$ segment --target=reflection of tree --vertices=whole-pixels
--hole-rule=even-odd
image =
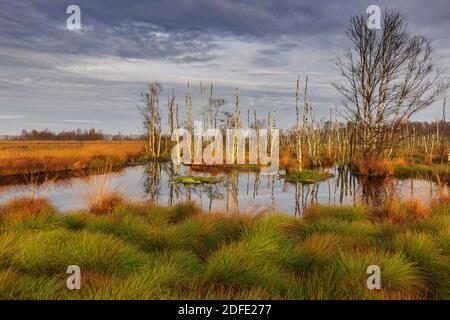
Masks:
[[[259,185],[260,181],[260,176],[259,172],[255,172],[255,176],[253,192],[253,198],[255,199],[258,194]]]
[[[209,206],[208,204],[209,211],[211,211],[213,200],[221,200],[224,198],[223,193],[220,192],[219,187],[218,185],[205,185],[207,186],[203,186],[201,192],[205,193],[207,197],[209,200]]]
[[[339,203],[342,204],[345,196],[347,196],[348,192],[348,185],[349,175],[351,174],[350,171],[346,170],[338,170],[338,173],[336,181],[336,187],[339,191]]]
[[[356,198],[357,194],[356,190],[357,190],[359,184],[357,178],[357,176],[352,173],[348,170],[337,170],[334,196],[335,196],[337,191],[339,191],[339,204],[343,204],[346,197],[351,196],[353,200],[353,204],[356,204],[357,200]],[[334,197],[334,204],[336,204],[336,198]]]
[[[226,203],[226,208],[228,212],[229,210],[229,196],[231,195],[233,202],[234,213],[239,213],[239,203],[238,199],[239,193],[239,175],[237,171],[234,170],[229,173],[225,182],[225,186],[227,194]]]
[[[232,177],[231,182],[232,180],[231,187],[233,197],[233,201],[235,210],[235,213],[239,213],[239,203],[238,199],[239,193],[239,176],[237,172],[233,172],[231,176]]]
[[[247,172],[247,177],[246,190],[247,188],[246,193],[247,197],[249,194],[250,178],[250,172]]]
[[[165,173],[169,182],[168,202],[166,203],[170,206],[173,205],[174,192],[174,188],[175,188],[174,184],[170,183],[170,180],[173,178],[174,174],[174,163],[172,162],[168,163],[166,163],[162,166]]]
[[[271,201],[272,205],[271,207],[272,209],[272,213],[274,213],[275,209],[275,188],[274,190],[275,184],[275,175],[272,175],[271,186],[272,190],[271,188]]]
[[[143,182],[145,192],[148,196],[151,203],[157,203],[161,192],[161,163],[156,161],[152,162],[149,162],[144,172],[144,178],[143,176],[144,184]]]
[[[300,196],[302,191],[300,189],[301,183],[297,182],[296,181],[295,192],[295,210],[294,214],[297,215],[301,215],[301,211]],[[285,185],[287,185],[290,183],[286,182],[285,181]]]
[[[243,174],[237,171],[232,171],[226,174],[226,181],[220,184],[208,185],[194,185],[170,184],[166,182],[174,176],[177,169],[172,163],[165,163],[151,162],[145,167],[144,182],[144,189],[149,200],[153,203],[159,202],[167,196],[167,204],[172,206],[175,202],[190,200],[200,201],[201,205],[210,212],[217,202],[225,204],[227,212],[239,213],[240,192],[239,187],[240,177],[244,179],[241,183],[247,183],[248,196],[253,194],[253,201],[260,203],[265,202],[268,210],[274,211],[277,207],[276,198],[276,177],[268,177],[268,193],[259,194],[258,190],[261,182],[265,189],[265,181],[261,179],[259,173],[255,172],[253,177],[247,173]],[[337,205],[347,203],[360,203],[371,206],[379,206],[388,199],[402,196],[405,190],[411,191],[410,197],[414,197],[413,191],[416,187],[414,178],[406,183],[395,179],[371,179],[353,174],[347,170],[337,170],[334,178],[324,182],[309,184],[296,183],[292,185],[284,183],[282,187],[283,192],[293,193],[294,201],[291,205],[294,215],[302,215],[305,208],[319,202],[331,205]],[[430,181],[430,192],[433,192],[435,184]],[[244,199],[244,205],[252,199]]]
[[[315,183],[313,184],[308,184],[302,185],[302,206],[303,208],[307,206],[309,205],[307,204],[313,204],[319,201],[317,200],[318,192],[318,188],[320,183]]]
[[[359,182],[360,189],[361,195],[361,200],[365,205],[379,206],[383,204],[386,200],[391,199],[396,196],[397,192],[396,188],[395,179],[388,178],[378,179],[370,179],[366,177],[360,177]]]

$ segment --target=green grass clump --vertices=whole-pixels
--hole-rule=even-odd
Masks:
[[[62,276],[34,275],[26,274],[17,274],[12,286],[9,291],[5,293],[9,295],[8,299],[31,300],[48,300],[67,299],[68,290],[66,286],[66,277]]]
[[[198,209],[194,203],[192,202],[187,202],[185,203],[181,203],[177,204],[170,209],[167,213],[167,217],[169,221],[175,223],[183,220],[190,216],[192,216],[198,213]]]
[[[280,245],[275,241],[269,239],[259,238],[253,238],[225,246],[216,251],[208,260],[204,275],[204,281],[233,287],[250,287],[257,286],[276,291],[287,288],[286,280],[283,276],[282,271],[278,268],[276,255],[281,249]]]
[[[380,251],[376,252],[372,251],[351,251],[340,253],[338,258],[332,263],[331,267],[335,276],[327,289],[329,298],[342,299],[361,299],[367,296],[368,292],[366,285],[367,275],[367,267],[371,265],[379,265],[381,272],[381,286],[386,291],[406,291],[413,292],[421,287],[422,279],[414,265],[402,258],[400,254],[392,255],[388,253]],[[327,273],[327,269],[322,272]]]
[[[30,232],[25,232],[17,234],[18,245],[15,252],[12,257],[12,264],[19,269],[30,273],[47,275],[55,272],[62,271],[71,264],[65,249],[74,235],[70,232],[63,229],[55,229],[57,230]]]
[[[235,223],[235,221],[228,219],[224,216],[219,214],[211,214],[207,215],[197,215],[190,217],[179,223],[170,227],[168,231],[168,237],[172,247],[188,249],[203,257],[208,255],[220,246],[238,237],[241,231],[240,226]]]
[[[51,231],[42,231],[31,233],[22,233],[18,238],[19,242],[12,257],[12,264],[19,269],[31,273],[46,274],[50,274],[63,271],[70,265],[78,265],[84,268],[91,268],[104,271],[113,270],[128,271],[128,269],[136,267],[145,263],[147,258],[145,254],[139,252],[133,247],[110,235],[99,233],[95,233],[84,231],[77,232],[61,229],[56,229]]]
[[[4,267],[10,265],[13,254],[15,253],[19,244],[20,239],[17,233],[13,232],[5,232],[0,234],[0,267]]]
[[[310,170],[304,170],[300,171],[290,171],[281,177],[286,181],[294,183],[299,182],[305,184],[310,184],[325,180],[326,180],[332,177],[333,175],[327,172],[322,173],[322,172]]]
[[[195,184],[216,184],[221,182],[224,180],[221,178],[216,177],[196,176],[179,176],[181,177],[177,177],[170,180],[170,183]]]
[[[360,220],[364,220],[369,217],[369,213],[367,209],[363,207],[357,206],[330,207],[318,205],[315,205],[308,210],[305,215],[305,219],[317,219],[315,218],[321,219],[324,217],[328,217],[335,218],[339,220],[350,221]]]
[[[447,164],[432,164],[428,165],[420,164],[398,164],[394,165],[394,175],[400,177],[411,177],[434,178],[438,177],[442,181],[450,181],[450,166],[447,162]]]
[[[358,245],[367,246],[374,245],[379,235],[380,231],[375,225],[368,221],[342,221],[331,218],[321,218],[323,219],[314,220],[307,224],[309,234],[320,233],[334,233],[351,240],[357,247]]]
[[[128,244],[113,236],[100,233],[94,233],[84,231],[75,233],[67,246],[68,254],[68,258],[71,264],[79,265],[79,267],[104,271],[128,272],[147,263],[148,257],[145,253],[140,252],[132,245]]]
[[[394,174],[397,176],[423,176],[432,175],[433,173],[433,168],[429,166],[421,164],[403,165],[405,164],[398,164],[394,166]]]
[[[407,232],[396,237],[394,245],[396,249],[400,250],[410,261],[417,265],[423,277],[426,281],[430,290],[432,297],[450,299],[450,280],[449,276],[450,272],[450,258],[447,252],[443,250],[437,245],[432,237],[427,234]]]
[[[30,228],[36,227],[38,228],[49,221],[54,215],[56,211],[52,205],[45,198],[26,198],[22,199],[14,199],[4,205],[5,206],[0,207],[0,225],[11,226],[18,224],[22,224],[30,226]]]
[[[115,277],[110,281],[111,279],[103,274],[91,274],[85,295],[80,298],[97,299],[163,299],[169,297],[173,290],[180,290],[190,282],[196,278],[202,267],[200,261],[195,255],[190,252],[184,251],[165,251],[155,254],[147,264],[128,275]]]
[[[290,247],[285,247],[282,254],[283,263],[290,268],[296,273],[300,275],[304,275],[313,272],[324,270],[335,258],[339,250],[339,243],[343,241],[342,237],[332,233],[324,234],[314,234],[308,237],[294,248]]]
[[[108,211],[99,215],[89,211],[60,214],[45,201],[34,199],[19,200],[1,206],[0,241],[0,299],[444,299],[448,299],[450,290],[450,213],[448,199],[428,206],[412,201],[384,206],[376,210],[363,207],[339,207],[313,206],[307,210],[303,219],[281,214],[241,215],[227,215],[219,213],[204,213],[190,202],[168,207],[122,201],[111,205]],[[81,270],[81,290],[68,290],[66,286],[68,265],[78,265]],[[366,287],[367,269],[371,265],[378,265],[381,270],[381,290],[370,290]]]
[[[450,199],[448,199],[448,202],[445,202],[438,205],[434,208],[433,209],[433,213],[434,215],[449,216],[450,208]]]
[[[7,299],[12,298],[11,294],[10,293],[13,289],[14,286],[18,279],[18,274],[11,268],[8,268],[4,269],[0,269],[0,299]]]

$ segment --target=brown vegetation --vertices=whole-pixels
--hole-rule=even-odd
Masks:
[[[31,142],[17,141],[2,141],[0,144],[0,175],[31,174],[31,173],[63,171],[70,170],[81,170],[93,166],[105,165],[110,162],[113,165],[118,165],[133,161],[139,160],[143,154],[144,144],[142,141],[97,141],[83,142],[69,141],[65,142],[57,141],[35,141]]]

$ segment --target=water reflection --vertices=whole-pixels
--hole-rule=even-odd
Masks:
[[[192,200],[198,203],[201,208],[207,211],[222,210],[231,213],[249,212],[254,213],[266,211],[273,212],[278,211],[301,216],[305,208],[315,203],[327,205],[364,204],[378,206],[388,198],[419,198],[427,202],[439,193],[438,186],[430,181],[414,179],[399,180],[391,178],[387,179],[368,179],[354,175],[348,170],[331,170],[335,177],[324,181],[312,184],[290,183],[283,180],[281,176],[262,176],[257,172],[232,171],[227,172],[197,171],[185,166],[177,167],[172,163],[153,162],[145,165],[129,167],[111,175],[109,189],[118,191],[131,200],[144,200],[149,202],[170,205],[183,201]],[[34,188],[24,183],[0,185],[0,203],[15,197],[29,195],[33,192],[47,197],[61,210],[83,209],[84,204],[82,196],[85,185],[83,178],[76,176],[62,179],[48,180]],[[172,184],[169,180],[178,175],[188,175],[191,174],[206,176],[224,176],[223,182],[210,185],[194,185]]]

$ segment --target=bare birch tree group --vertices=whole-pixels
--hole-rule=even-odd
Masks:
[[[308,92],[308,76],[303,82],[297,76],[295,102],[296,119],[293,127],[280,135],[281,148],[297,158],[295,166],[299,171],[306,165],[312,167],[336,164],[342,168],[354,161],[376,160],[403,153],[412,155],[415,150],[421,150],[426,154],[429,162],[433,162],[433,154],[438,153],[441,163],[447,160],[449,139],[445,113],[445,99],[443,107],[442,119],[425,131],[416,129],[417,125],[411,125],[411,117],[443,97],[450,86],[450,80],[445,77],[441,68],[434,65],[431,56],[432,50],[431,41],[423,36],[410,36],[407,31],[407,22],[398,12],[386,10],[383,15],[383,24],[380,30],[370,29],[367,25],[365,16],[354,16],[346,33],[352,44],[335,63],[344,80],[341,84],[332,84],[344,97],[346,123],[339,122],[337,108],[333,123],[331,106],[329,121],[316,121],[313,109],[313,101]],[[196,108],[200,113],[203,129],[219,129],[225,134],[226,129],[240,130],[245,122],[241,116],[240,93],[237,87],[231,108],[225,108],[225,100],[214,96],[212,83],[209,87],[200,82],[200,108]],[[162,157],[162,153],[167,153],[171,145],[170,134],[163,134],[161,122],[160,103],[161,84],[155,82],[148,84],[148,91],[142,94],[143,105],[139,108],[142,114],[147,140],[147,156],[154,159]],[[168,128],[170,133],[179,127],[184,127],[191,135],[194,131],[191,87],[188,83],[184,99],[184,120],[180,123],[179,110],[174,91],[167,99]],[[247,128],[256,129],[257,146],[259,146],[259,130],[275,128],[276,107],[272,113],[268,111],[266,120],[257,119],[256,110],[253,111],[253,122],[250,121],[250,109],[247,109]],[[237,146],[234,142],[230,157],[236,161]],[[268,146],[272,145],[268,135]],[[194,142],[192,140],[191,155]]]

